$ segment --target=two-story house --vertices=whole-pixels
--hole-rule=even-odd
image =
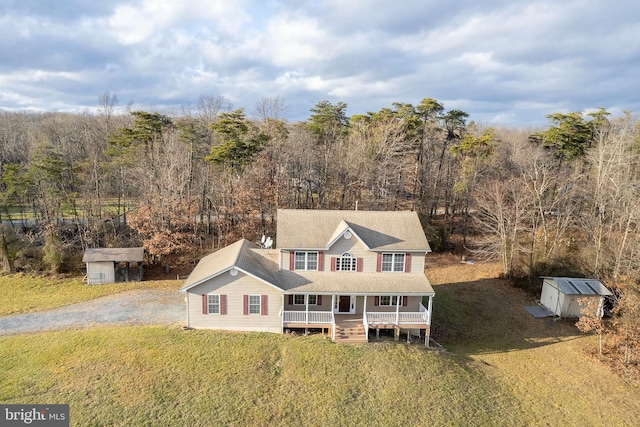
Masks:
[[[277,210],[276,249],[263,249],[246,240],[241,240],[201,259],[182,287],[187,294],[187,327],[242,331],[263,331],[281,333],[292,328],[326,328],[334,341],[367,341],[370,330],[393,329],[397,333],[424,330],[427,344],[431,320],[433,289],[424,274],[424,258],[430,249],[416,212],[373,211]]]

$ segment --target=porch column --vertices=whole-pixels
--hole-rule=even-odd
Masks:
[[[284,334],[284,330],[285,312],[285,295],[283,292],[281,295],[281,308],[280,312],[281,318],[281,334]]]
[[[426,347],[429,347],[430,331],[431,318],[432,310],[432,300],[433,296],[431,294],[429,297],[428,305],[428,309],[427,322],[428,328],[426,329],[425,344]]]
[[[363,321],[366,321],[367,317],[366,309],[367,305],[367,295],[364,295],[364,299],[363,316]],[[368,340],[369,330],[368,324],[367,322],[365,333],[367,341]]]
[[[331,307],[332,324],[331,327],[331,338],[333,342],[335,339],[335,319],[334,315],[335,299],[335,294],[332,294]]]
[[[305,294],[305,323],[308,324],[309,322],[309,303],[308,305],[309,295],[307,294]]]
[[[399,308],[401,300],[402,297],[399,295],[397,296],[396,313],[396,325],[400,324],[399,323]]]

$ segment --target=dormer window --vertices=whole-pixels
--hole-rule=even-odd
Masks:
[[[318,270],[318,252],[308,252],[296,251],[294,259],[294,270]]]
[[[341,257],[336,257],[336,271],[357,271],[357,258],[353,257],[350,253],[346,252],[341,255]]]

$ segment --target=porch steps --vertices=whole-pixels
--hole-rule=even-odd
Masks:
[[[343,343],[353,344],[360,343],[367,343],[368,341],[366,337],[365,329],[363,323],[352,322],[346,323],[341,324],[336,323],[335,328],[335,335],[334,342]]]

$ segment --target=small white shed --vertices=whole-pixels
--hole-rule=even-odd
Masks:
[[[542,277],[543,281],[542,292],[540,302],[542,305],[559,317],[581,317],[581,307],[578,300],[584,298],[594,298],[598,299],[598,315],[602,317],[603,311],[602,309],[605,296],[612,295],[611,291],[605,287],[602,283],[594,279],[560,277]]]
[[[82,262],[86,263],[87,275],[86,279],[88,284],[105,284],[119,282],[138,281],[142,281],[142,262],[144,258],[144,248],[139,247],[135,248],[90,248],[86,249],[83,257]],[[136,263],[136,269],[130,267],[130,263]],[[126,267],[120,267],[120,263],[126,263]]]

